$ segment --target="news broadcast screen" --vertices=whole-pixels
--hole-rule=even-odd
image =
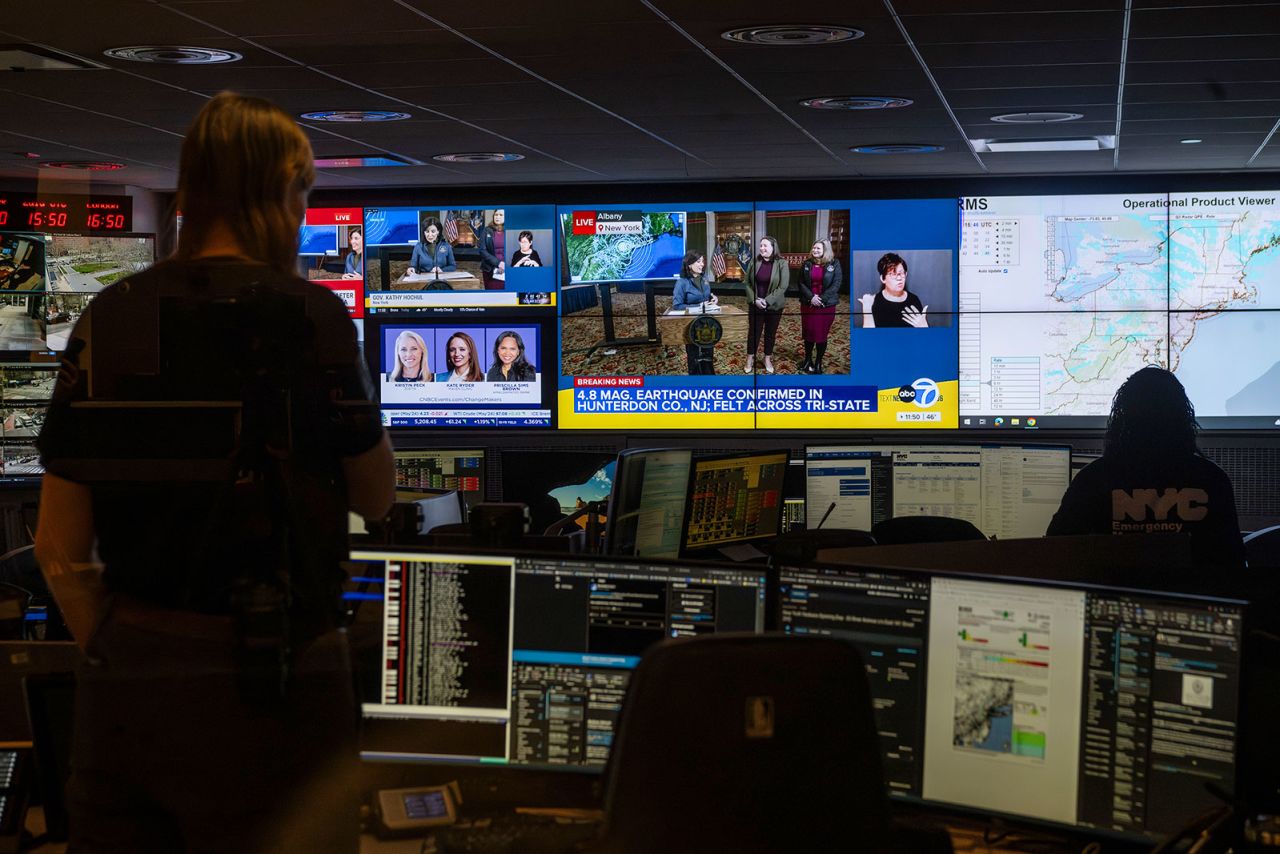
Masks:
[[[543,307],[549,313],[554,303],[555,281],[554,207],[550,205],[496,205],[468,210],[438,206],[407,208],[368,208],[364,210],[366,258],[364,273],[368,313],[431,312],[440,308],[500,309],[521,306]]]
[[[500,318],[491,314],[460,321],[431,317],[366,319],[366,351],[372,362],[379,391],[384,425],[394,428],[463,427],[498,428],[522,427],[547,428],[555,426],[551,402],[554,390],[554,325],[551,318],[527,312]]]
[[[751,204],[705,203],[560,207],[559,216],[563,250],[560,275],[561,349],[558,408],[560,426],[575,428],[706,428],[954,427],[956,423],[956,276],[958,220],[955,199],[894,202],[827,202]],[[888,284],[877,265],[891,267]]]
[[[45,324],[47,349],[60,352],[66,348],[72,328],[93,298],[106,287],[128,276],[146,269],[155,262],[155,240],[153,235],[130,235],[94,236],[64,233],[44,234],[48,280],[45,307]]]
[[[343,301],[353,318],[362,318],[364,314],[364,239],[363,208],[307,208],[299,237],[299,274],[309,280],[333,290]]]
[[[1029,197],[970,197],[962,199],[961,283],[961,426],[987,429],[1040,427],[1099,428],[1105,425],[1115,391],[1128,376],[1148,364],[1170,369],[1182,380],[1203,427],[1270,428],[1280,416],[1280,254],[1280,194],[1273,192],[1212,191],[1199,193]]]

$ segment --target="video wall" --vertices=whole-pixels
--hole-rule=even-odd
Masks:
[[[1112,397],[1125,378],[1146,364],[1166,367],[1182,378],[1204,427],[1254,429],[1280,425],[1280,192],[1231,192],[1184,194],[971,197],[904,200],[830,200],[527,205],[332,209],[309,210],[301,241],[301,270],[341,294],[364,329],[365,349],[391,427],[556,427],[568,429],[1096,429],[1104,427]]]

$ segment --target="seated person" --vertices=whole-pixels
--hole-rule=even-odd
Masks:
[[[1198,564],[1243,569],[1245,557],[1231,482],[1221,468],[1198,453],[1196,442],[1198,427],[1192,405],[1175,375],[1159,367],[1146,367],[1133,374],[1115,393],[1102,456],[1075,476],[1048,528],[1047,535],[1103,533],[1187,533],[1191,538],[1193,557]]]
[[[533,382],[536,378],[536,368],[526,360],[525,346],[520,335],[512,329],[501,333],[495,341],[492,365],[486,376],[488,382]]]
[[[456,271],[457,267],[452,248],[448,241],[442,238],[443,229],[438,219],[429,216],[423,223],[422,238],[414,247],[406,274],[413,275]]]
[[[436,374],[436,381],[445,383],[478,382],[484,380],[484,375],[478,363],[476,346],[472,337],[466,333],[460,331],[455,333],[448,339],[446,353],[451,370]]]
[[[676,281],[673,293],[672,310],[681,310],[707,303],[718,304],[718,299],[711,291],[711,284],[704,275],[706,262],[704,255],[695,251],[689,251],[684,255],[680,277]]]
[[[519,247],[512,257],[510,267],[541,267],[542,263],[537,251],[532,248],[533,236],[532,231],[524,230],[519,233],[518,239]]]

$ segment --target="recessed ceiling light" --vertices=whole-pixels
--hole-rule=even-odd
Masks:
[[[873,154],[877,155],[894,154],[912,154],[933,153],[945,150],[945,146],[934,144],[873,144],[871,145],[855,146],[850,148],[851,152],[862,154]]]
[[[188,65],[219,64],[239,61],[243,58],[242,54],[233,51],[203,47],[170,45],[144,45],[113,48],[104,51],[105,55],[116,59],[159,64],[175,64]]]
[[[327,110],[302,113],[299,118],[310,121],[319,121],[345,123],[380,122],[405,120],[411,118],[411,114],[402,112],[379,110]]]
[[[1011,113],[991,116],[991,121],[1002,123],[1017,124],[1045,124],[1072,121],[1083,118],[1083,114],[1069,112],[1049,111]]]
[[[862,30],[850,27],[827,25],[780,24],[752,27],[738,28],[724,32],[720,35],[727,40],[742,43],[777,46],[793,46],[837,43],[855,40],[866,35]]]
[[[1203,142],[1203,140],[1198,138],[1189,138],[1180,140],[1180,144],[1199,144]]]
[[[901,108],[912,105],[914,101],[904,98],[880,96],[838,96],[834,97],[813,98],[800,101],[800,105],[808,108],[826,110],[867,110]]]
[[[1025,152],[1053,152],[1114,150],[1114,135],[1100,135],[1091,137],[1046,139],[978,139],[970,140],[976,152],[980,153]]]
[[[465,153],[451,153],[434,155],[432,159],[437,161],[455,163],[507,162],[519,161],[525,159],[523,155],[515,153],[491,152],[469,152]]]
[[[43,168],[89,171],[112,171],[126,168],[124,163],[107,161],[49,161],[38,164]]]

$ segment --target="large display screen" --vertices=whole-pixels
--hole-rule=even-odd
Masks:
[[[307,210],[299,236],[299,272],[305,278],[330,289],[343,300],[352,318],[362,318],[364,313],[364,239],[363,208],[312,208]]]
[[[370,320],[365,329],[366,350],[375,365],[375,382],[379,388],[384,424],[391,427],[553,427],[552,411],[549,405],[555,381],[545,366],[552,350],[553,325],[550,320],[527,314],[517,317],[482,316],[460,321],[422,317]]]
[[[713,428],[955,427],[957,215],[953,199],[900,202],[704,203],[560,207],[559,220],[563,252],[560,274],[561,350],[558,408],[560,425],[573,428]]]
[[[1280,193],[1231,191],[1185,194],[1023,197],[975,197],[962,199],[960,298],[960,407],[963,427],[1101,427],[1116,390],[1127,377],[1147,364],[1172,369],[1182,380],[1204,426],[1249,428],[1274,426],[1280,408],[1280,289],[1274,284],[1280,267]]]
[[[432,312],[442,308],[494,308],[524,306],[552,306],[555,284],[554,208],[549,205],[496,205],[471,209],[449,208],[437,205],[411,208],[368,208],[364,209],[365,277],[367,308],[370,313]]]

